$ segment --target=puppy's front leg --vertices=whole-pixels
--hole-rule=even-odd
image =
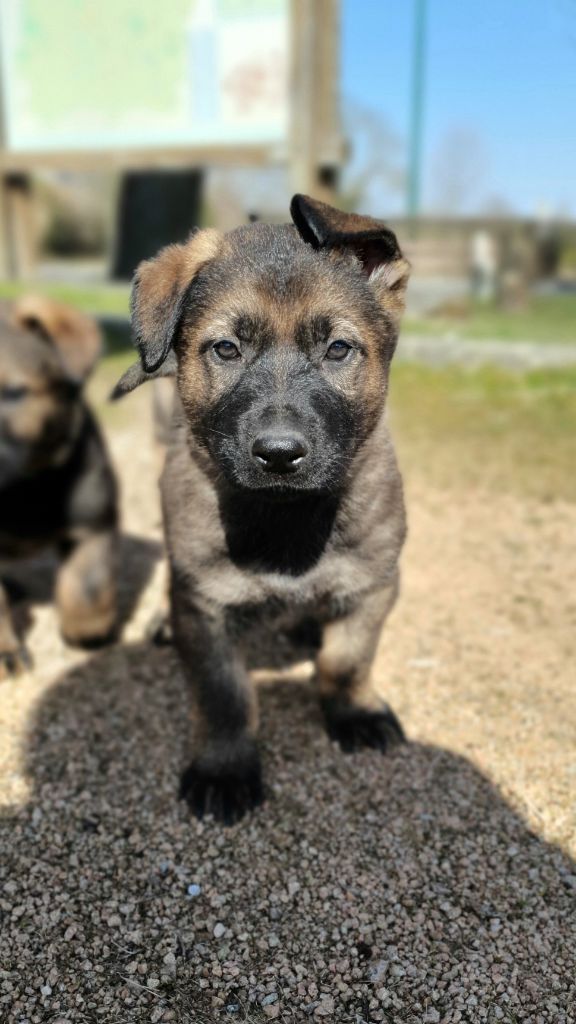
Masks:
[[[194,696],[198,720],[198,750],[193,760],[182,776],[180,793],[198,818],[210,813],[225,824],[232,824],[263,800],[260,760],[254,736],[256,724],[256,699],[250,679],[227,632],[223,614],[207,612],[198,607],[187,583],[172,577],[172,614],[175,643]]]
[[[4,588],[0,582],[0,680],[16,675],[30,667],[31,660],[26,648],[17,637],[12,620],[8,597]]]
[[[397,718],[379,694],[372,678],[372,666],[382,626],[396,599],[399,584],[396,579],[391,585],[369,595],[352,614],[337,618],[324,627],[321,649],[317,659],[317,676],[321,703],[329,736],[338,741],[344,752],[352,752],[363,747],[379,749],[383,751],[403,740],[403,733]]]

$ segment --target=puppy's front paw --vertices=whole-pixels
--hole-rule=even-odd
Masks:
[[[322,703],[327,732],[331,740],[337,741],[344,753],[352,753],[363,748],[377,749],[384,753],[406,740],[399,721],[393,711],[388,706],[379,711],[375,711],[343,705],[327,698]]]
[[[32,659],[30,654],[25,646],[23,644],[17,648],[6,650],[0,650],[0,681],[5,680],[9,678],[18,676],[29,670],[32,666]]]
[[[197,818],[201,820],[206,815],[211,814],[218,821],[225,825],[232,825],[238,821],[247,813],[262,803],[264,799],[260,760],[255,751],[250,757],[218,767],[215,763],[200,759],[192,762],[182,775],[180,787],[180,798],[185,800]]]

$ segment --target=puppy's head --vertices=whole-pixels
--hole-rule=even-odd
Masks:
[[[0,315],[0,488],[21,477],[59,462],[76,427],[80,390],[100,352],[100,337],[97,327],[90,318],[57,302],[38,296],[28,296],[19,300]]]
[[[120,384],[116,394],[129,390],[147,376],[162,372],[168,358],[176,361],[179,392],[193,432],[229,482],[240,488],[285,498],[301,492],[334,492],[344,484],[356,452],[380,419],[385,401],[390,361],[395,347],[409,269],[393,233],[381,222],[344,213],[301,195],[292,201],[293,225],[252,224],[222,236],[213,231],[197,231],[185,245],[172,246],[139,267],[134,284],[132,303],[134,333],[144,373],[132,370]]]

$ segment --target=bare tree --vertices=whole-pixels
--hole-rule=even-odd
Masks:
[[[433,206],[436,211],[451,214],[462,214],[478,202],[480,191],[486,177],[487,161],[483,145],[475,130],[465,127],[453,127],[445,136],[438,147],[432,162],[433,192]]]
[[[402,196],[405,186],[405,148],[402,140],[389,125],[384,115],[375,109],[367,107],[352,100],[344,106],[344,130],[349,148],[349,155],[342,174],[341,204],[349,209],[361,209],[367,213],[384,214]]]

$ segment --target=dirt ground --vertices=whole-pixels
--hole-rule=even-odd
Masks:
[[[177,777],[187,753],[186,695],[172,651],[150,647],[145,629],[159,602],[163,578],[155,459],[148,420],[149,395],[143,390],[107,418],[112,453],[122,481],[125,537],[121,586],[126,612],[131,608],[122,643],[90,657],[68,650],[60,642],[50,604],[35,604],[28,642],[36,663],[33,672],[1,686],[0,1019],[8,1024],[103,1022],[307,1021],[392,1022],[522,1021],[561,1024],[576,1021],[576,733],[575,655],[576,597],[575,505],[560,499],[545,500],[470,486],[442,488],[412,466],[406,482],[410,533],[403,561],[403,594],[383,636],[376,669],[384,692],[404,724],[410,743],[388,759],[371,752],[347,758],[327,741],[305,671],[297,679],[263,681],[261,732],[269,800],[251,819],[228,830],[191,820],[176,799]]]

